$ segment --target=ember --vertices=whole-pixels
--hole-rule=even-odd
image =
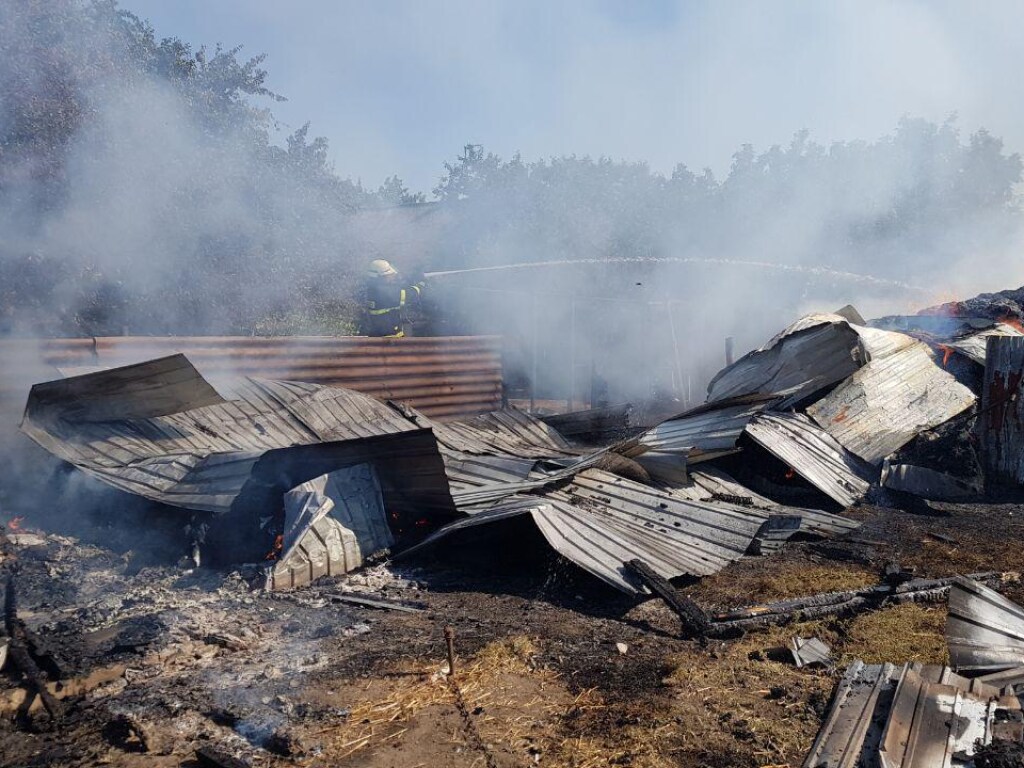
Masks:
[[[997,319],[997,322],[1013,328],[1019,332],[1024,333],[1024,322],[1018,317],[1011,315],[1003,315]]]
[[[281,553],[283,546],[283,534],[278,534],[275,538],[273,547],[270,552],[268,552],[264,558],[265,560],[270,561],[277,560]]]

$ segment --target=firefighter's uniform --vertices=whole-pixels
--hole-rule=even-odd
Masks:
[[[409,308],[418,304],[424,285],[422,281],[407,285],[403,285],[398,273],[390,263],[384,260],[375,260],[371,263],[369,272],[371,276],[367,289],[366,317],[364,323],[365,335],[379,337],[402,337],[408,335],[409,330],[408,315]]]

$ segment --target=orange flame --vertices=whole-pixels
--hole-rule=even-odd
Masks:
[[[22,526],[23,516],[19,516],[11,519],[7,524],[7,528],[12,531],[18,531]]]
[[[943,344],[937,344],[938,348],[943,351],[943,356],[942,363],[943,367],[947,367],[949,361],[955,350],[951,347]]]
[[[274,544],[272,550],[266,555],[264,559],[270,561],[278,559],[279,556],[283,547],[283,534],[278,534],[275,538]]]
[[[785,474],[785,479],[789,480],[794,478],[797,474],[793,468],[788,468]]]

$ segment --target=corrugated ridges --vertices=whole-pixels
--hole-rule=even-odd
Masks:
[[[987,351],[987,340],[992,337],[1020,337],[1024,334],[1015,328],[1006,324],[998,323],[992,328],[983,330],[968,336],[948,342],[947,345],[982,366],[986,365]]]
[[[909,344],[881,357],[874,358],[821,400],[808,407],[807,412],[815,422],[852,453],[871,463],[878,463],[923,431],[939,425],[970,407],[977,400],[972,392],[937,365],[926,344],[912,340]],[[900,335],[877,331],[892,336]]]
[[[1024,609],[993,590],[973,580],[963,578],[956,581],[950,591],[946,635],[952,665],[959,670],[994,671],[1024,665]]]
[[[487,412],[502,406],[502,358],[500,337],[443,337],[388,339],[360,337],[101,337],[84,339],[6,339],[0,342],[0,353],[8,364],[0,373],[0,400],[23,400],[27,387],[37,381],[54,377],[58,369],[94,366],[118,367],[176,353],[186,353],[202,373],[219,385],[230,378],[243,377],[303,381],[358,390],[380,398],[407,402],[433,416],[442,417]]]
[[[772,339],[764,346],[746,355],[717,374],[708,386],[708,401],[712,402],[753,393],[768,394],[787,392],[796,397],[805,396],[844,379],[866,362],[858,334],[844,317],[838,315],[820,314],[803,317]]]
[[[1002,721],[1018,718],[1022,707],[1016,696],[1003,696],[999,688],[956,675],[950,668],[937,665],[907,664],[899,667],[889,664],[871,666],[856,660],[847,670],[837,687],[831,708],[804,763],[803,768],[857,768],[868,765],[879,765],[885,768],[933,768],[953,765],[953,755],[972,756],[978,744],[990,744]]]
[[[872,470],[847,452],[837,441],[800,413],[763,413],[755,416],[745,429],[751,438],[793,469],[810,483],[843,506],[851,506],[862,498],[870,489],[871,481],[876,481],[877,470]]]

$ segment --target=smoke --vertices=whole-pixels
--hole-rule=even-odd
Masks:
[[[407,24],[393,24],[394,7],[323,6],[318,14],[294,14],[257,2],[246,19],[220,15],[261,42],[287,43],[280,86],[294,101],[275,103],[260,66],[233,52],[195,52],[156,33],[100,4],[15,0],[0,10],[0,130],[5,138],[0,163],[1,332],[26,335],[352,333],[363,262],[388,257],[408,272],[548,261],[598,262],[435,278],[430,283],[435,331],[502,334],[510,338],[510,376],[540,379],[535,395],[642,399],[656,389],[693,401],[723,360],[724,337],[733,336],[740,355],[807,310],[830,310],[852,301],[865,315],[907,311],[961,295],[1022,283],[1020,217],[1013,194],[1021,161],[979,126],[1016,131],[1002,102],[975,86],[996,58],[969,56],[1006,13],[914,4],[746,5],[567,5],[555,9],[401,5]],[[451,164],[437,189],[438,204],[384,211],[379,198],[341,176],[410,173],[422,187],[463,134],[480,137],[507,159],[472,149]],[[282,141],[267,105],[296,127],[301,110],[322,111],[335,102],[346,103],[345,129],[334,112],[325,113],[339,172],[328,163],[329,146],[300,129]],[[323,65],[297,67],[295,48],[323,53]],[[172,14],[171,5],[138,3],[143,14]],[[397,65],[366,54],[383,49],[402,53]]]

